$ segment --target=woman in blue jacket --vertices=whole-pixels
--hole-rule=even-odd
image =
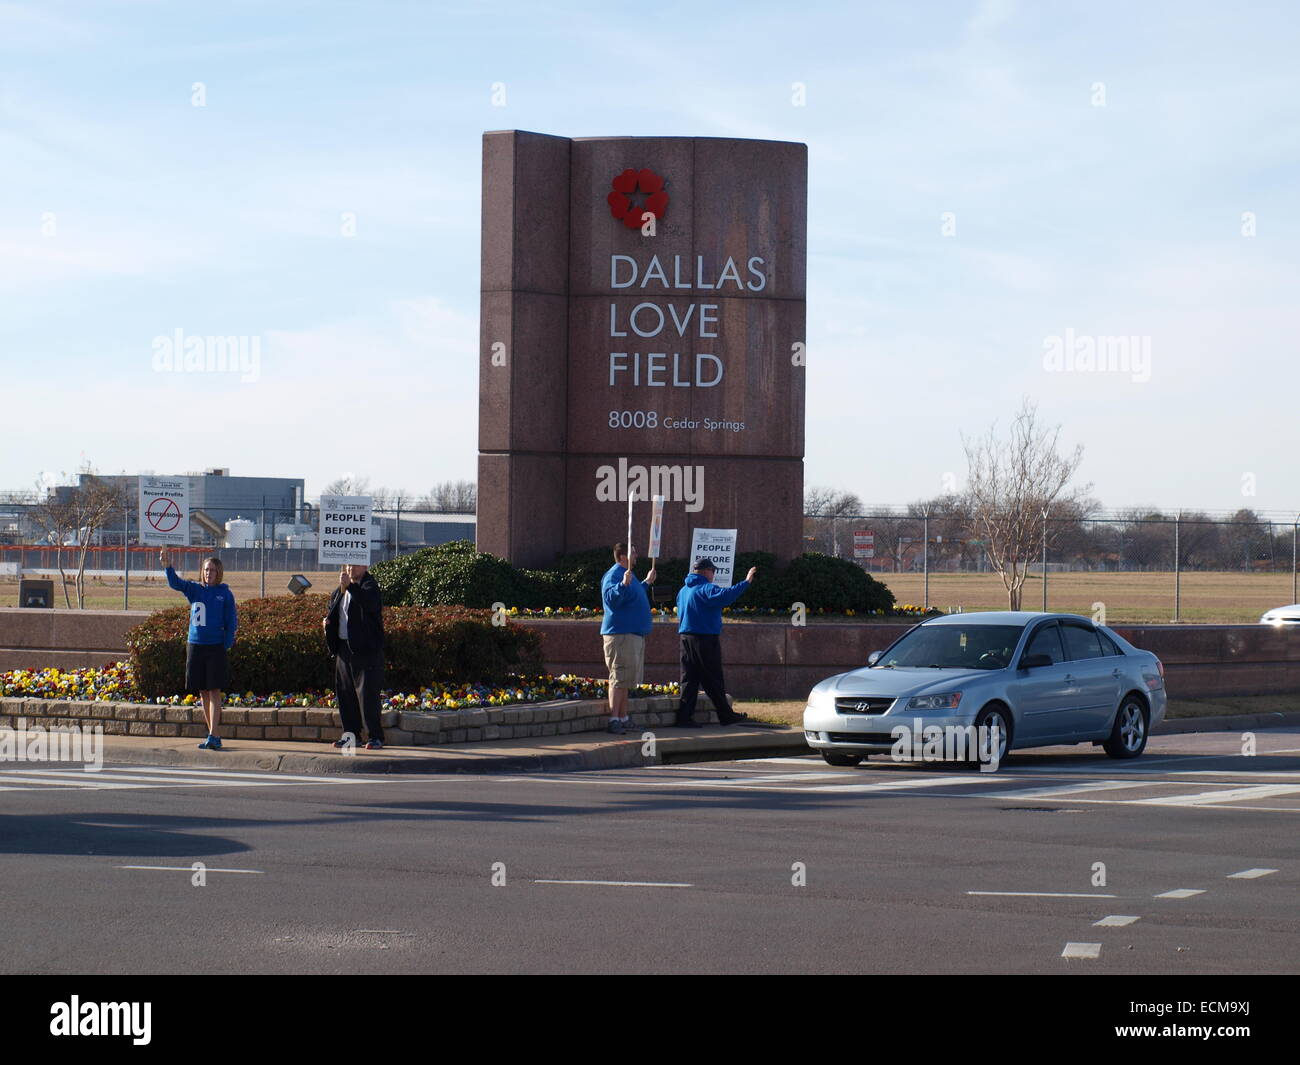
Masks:
[[[165,547],[159,554],[160,563],[164,566],[169,586],[185,595],[190,604],[185,677],[186,690],[199,693],[208,730],[207,738],[198,745],[203,750],[223,750],[219,734],[223,693],[228,684],[228,666],[227,653],[234,641],[237,624],[236,606],[231,589],[223,583],[224,569],[220,560],[214,556],[204,560],[201,566],[202,584],[180,578],[171,566],[170,553]]]

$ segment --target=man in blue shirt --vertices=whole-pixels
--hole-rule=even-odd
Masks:
[[[601,595],[604,612],[601,630],[606,663],[609,670],[608,701],[610,718],[607,731],[621,735],[630,724],[627,703],[631,689],[643,682],[645,637],[652,632],[652,616],[648,590],[658,575],[652,566],[644,582],[636,580],[633,571],[636,560],[636,550],[620,543],[613,546],[615,563],[602,577]]]
[[[677,597],[681,651],[681,696],[675,722],[676,727],[697,728],[702,726],[693,720],[699,690],[702,686],[715,707],[721,725],[750,721],[748,716],[734,712],[727,699],[721,659],[720,640],[723,608],[738,599],[750,586],[756,574],[756,567],[751,567],[744,581],[725,589],[712,583],[716,568],[709,558],[696,561]]]

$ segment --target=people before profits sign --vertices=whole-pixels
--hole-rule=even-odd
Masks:
[[[323,565],[369,565],[371,546],[371,515],[373,500],[370,496],[347,497],[339,496],[321,496],[320,529],[318,544],[318,562]]]

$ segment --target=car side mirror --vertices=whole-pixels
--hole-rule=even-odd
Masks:
[[[1029,669],[1053,665],[1053,661],[1050,655],[1044,654],[1025,655],[1021,660],[1019,669]]]
[[[882,651],[874,651],[869,656],[867,662],[869,667],[876,665],[883,653]]]

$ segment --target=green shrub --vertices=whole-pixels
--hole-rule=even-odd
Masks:
[[[425,606],[464,604],[487,608],[497,601],[518,608],[571,607],[601,608],[600,579],[613,563],[612,553],[607,547],[561,556],[546,570],[517,570],[507,562],[490,555],[477,553],[468,541],[459,541],[415,552],[373,567],[388,602]],[[736,605],[785,611],[798,601],[811,610],[870,612],[891,610],[895,604],[891,591],[853,562],[815,553],[804,554],[782,569],[772,553],[744,551],[737,556],[733,579],[739,581],[753,565],[760,570],[755,584]],[[689,571],[687,559],[657,559],[657,589],[677,594]],[[649,558],[642,558],[634,569],[643,579],[649,569]]]
[[[511,606],[531,605],[531,590],[525,577],[508,562],[489,554],[477,552],[469,541],[460,540],[424,549],[377,564],[372,571],[388,603],[418,606],[457,605],[489,609],[496,601]]]
[[[509,673],[541,671],[539,635],[514,622],[494,626],[491,611],[452,607],[426,608],[400,605],[384,608],[386,677],[388,689],[412,691],[433,682],[499,684]],[[240,604],[237,640],[230,653],[231,689],[257,693],[330,690],[333,685],[333,664],[327,650],[321,624],[329,598],[321,594],[248,600]],[[187,606],[158,611],[126,635],[139,690],[148,697],[173,695],[184,691],[185,640],[189,614]]]
[[[852,610],[856,613],[885,612],[893,609],[895,601],[891,591],[853,562],[811,551],[795,559],[779,573],[762,605],[788,610],[794,602],[803,602],[809,610],[822,609],[835,612]],[[755,593],[762,586],[756,582]]]

